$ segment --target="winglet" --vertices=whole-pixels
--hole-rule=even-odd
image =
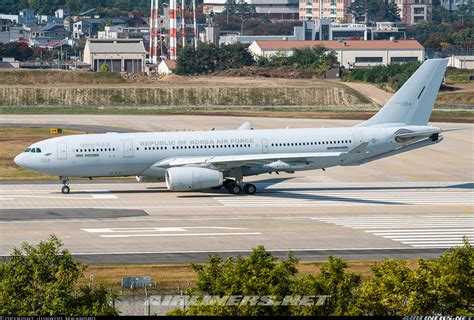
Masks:
[[[245,122],[236,130],[253,130],[253,127],[252,127],[250,122]]]

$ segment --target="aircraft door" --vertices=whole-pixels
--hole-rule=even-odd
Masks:
[[[364,142],[362,132],[358,131],[360,132],[354,132],[354,145],[357,146]]]
[[[57,159],[60,160],[66,160],[67,158],[67,143],[63,142],[59,142],[57,145]]]
[[[133,142],[134,141],[129,140],[127,141],[123,141],[124,158],[132,158],[134,157]]]
[[[264,153],[268,153],[268,140],[266,139],[262,139],[262,152]]]

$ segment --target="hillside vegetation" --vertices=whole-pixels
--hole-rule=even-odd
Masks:
[[[0,85],[52,85],[75,84],[83,84],[87,85],[96,84],[111,84],[124,83],[127,81],[120,76],[114,73],[98,73],[86,71],[73,71],[51,70],[29,70],[22,69],[18,70],[0,70]]]
[[[163,78],[157,78],[140,75],[126,79],[112,73],[102,73],[63,71],[39,71],[19,70],[15,71],[0,71],[0,106],[12,107],[17,106],[149,106],[157,107],[164,106],[212,106],[217,105],[280,106],[284,105],[297,106],[348,106],[371,103],[363,95],[343,85],[314,80],[296,80],[214,77],[182,77],[173,75]]]

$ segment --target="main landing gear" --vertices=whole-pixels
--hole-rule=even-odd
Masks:
[[[63,187],[61,188],[61,192],[64,194],[68,194],[70,192],[69,181],[68,177],[60,177],[60,178],[62,181]]]
[[[256,192],[256,186],[252,184],[248,183],[244,183],[241,181],[235,181],[230,179],[226,179],[223,183],[223,186],[232,194],[240,194],[242,191],[247,194],[255,194]]]

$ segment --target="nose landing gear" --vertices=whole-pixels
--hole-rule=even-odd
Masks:
[[[61,181],[62,179],[63,187],[61,188],[61,192],[64,194],[68,194],[70,192],[69,181],[68,177],[60,177]]]

